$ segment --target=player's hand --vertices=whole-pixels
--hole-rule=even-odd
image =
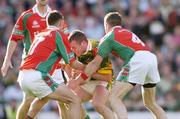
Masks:
[[[77,80],[73,79],[69,81],[67,86],[71,89],[73,90],[76,89],[79,84]]]
[[[72,78],[76,79],[76,77],[77,79],[82,71],[73,69],[72,72]]]
[[[5,77],[10,66],[10,68],[13,68],[11,61],[6,61],[8,62],[4,62],[1,68],[1,73],[3,77]]]
[[[68,86],[69,87],[72,89],[76,89],[77,87],[78,86],[84,84],[85,82],[80,75],[75,79],[73,79],[69,81]]]
[[[66,65],[63,70],[64,70],[69,78],[72,78],[72,68],[68,65]]]
[[[112,81],[112,77],[113,79],[112,75],[107,75],[104,77],[105,78],[101,80],[104,81],[108,82]]]

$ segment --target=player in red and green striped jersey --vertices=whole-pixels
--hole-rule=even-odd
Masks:
[[[12,67],[11,60],[13,54],[16,48],[18,40],[19,41],[23,41],[24,46],[24,50],[22,58],[24,60],[29,50],[31,44],[33,40],[35,35],[47,27],[46,21],[46,17],[47,15],[51,10],[48,5],[48,0],[36,0],[36,5],[32,8],[22,13],[18,19],[13,29],[11,36],[10,36],[7,48],[6,55],[4,59],[3,66],[2,64],[1,71],[2,75],[4,76],[6,75],[9,68],[10,67]],[[25,116],[29,108],[28,108],[30,104],[33,99],[29,99],[29,102],[22,110],[18,110],[16,116],[20,119],[25,118]],[[24,103],[23,101],[22,103]]]
[[[46,17],[51,10],[47,3],[48,3],[48,0],[36,0],[36,5],[34,5],[34,7],[22,13],[18,19],[14,27],[11,35],[9,41],[5,58],[1,70],[2,75],[5,76],[7,72],[9,67],[12,67],[11,62],[11,58],[14,52],[17,45],[18,41],[23,41],[24,49],[24,50],[22,58],[23,61],[26,57],[30,47],[34,39],[35,35],[36,35],[40,32],[47,27]],[[33,99],[32,97],[23,109],[22,107],[22,110],[18,110],[17,113],[17,118],[24,118],[24,117],[26,114]],[[56,72],[58,71],[59,75],[60,74],[58,69]],[[64,27],[64,23],[62,27],[63,29]],[[56,76],[56,74],[53,74],[53,76]],[[60,78],[59,76],[58,78]]]
[[[166,113],[164,111],[156,102],[155,99],[155,88],[156,84],[160,81],[160,78],[157,66],[157,59],[155,55],[149,51],[147,47],[135,34],[128,30],[121,27],[121,15],[117,12],[111,12],[106,15],[104,19],[104,25],[106,33],[106,34],[101,40],[98,49],[98,53],[93,61],[89,63],[86,67],[84,72],[85,72],[86,77],[82,78],[81,77],[74,83],[76,81],[72,81],[70,85],[72,87],[76,87],[76,85],[83,83],[86,78],[87,80],[87,77],[92,75],[97,70],[101,63],[103,59],[103,58],[108,57],[109,54],[112,53],[121,58],[124,62],[123,68],[122,69],[115,81],[110,94],[110,103],[112,108],[116,113],[119,119],[127,119],[127,112],[125,107],[121,101],[124,96],[137,84],[143,85],[142,86],[142,95],[144,104],[154,115],[157,119],[167,119]],[[120,103],[116,104],[114,100],[118,100],[119,102]]]
[[[81,116],[80,109],[81,107],[80,100],[72,91],[63,84],[58,84],[54,81],[50,75],[52,74],[61,59],[63,59],[66,64],[70,64],[73,67],[77,69],[82,70],[84,69],[84,65],[75,60],[73,51],[71,52],[69,43],[66,35],[61,31],[60,31],[58,27],[61,26],[62,22],[62,16],[59,12],[55,11],[53,11],[49,14],[48,19],[48,27],[36,36],[34,41],[31,46],[28,54],[25,60],[22,64],[20,68],[20,72],[18,77],[18,81],[21,87],[25,94],[24,101],[26,102],[29,97],[37,97],[41,100],[38,101],[49,99],[54,99],[60,102],[62,102],[66,103],[70,105],[69,114],[69,118],[72,119],[81,119],[80,114]],[[34,108],[33,106],[37,106],[32,104],[30,110]],[[31,118],[31,115],[29,115],[28,118]]]
[[[5,76],[9,67],[10,65],[11,67],[11,58],[17,45],[17,41],[23,41],[24,49],[22,58],[23,60],[26,56],[29,50],[31,43],[33,42],[34,36],[40,32],[47,27],[46,21],[46,17],[47,15],[51,10],[47,4],[48,0],[37,0],[37,1],[36,5],[32,8],[22,13],[18,19],[14,27],[11,35],[9,41],[8,45],[5,59],[3,65],[1,69],[3,76]]]

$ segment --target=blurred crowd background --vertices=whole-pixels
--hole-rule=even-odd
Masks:
[[[60,11],[64,14],[65,18],[69,25],[69,32],[75,29],[79,29],[84,31],[88,38],[98,40],[104,35],[103,22],[103,18],[105,14],[111,11],[117,11],[121,13],[123,17],[123,26],[128,29],[129,29],[139,36],[151,49],[156,55],[158,59],[159,63],[159,69],[161,77],[161,82],[157,86],[157,99],[159,104],[167,111],[180,111],[180,0],[49,0],[49,4],[52,9],[56,9]],[[22,43],[19,43],[19,45],[17,48],[13,57],[13,69],[9,70],[8,75],[4,79],[0,76],[0,119],[14,119],[16,111],[18,105],[22,99],[22,92],[19,87],[16,81],[18,73],[18,67],[21,61],[22,48]],[[9,37],[16,21],[22,12],[30,8],[35,4],[35,0],[0,0],[0,67],[2,66]],[[145,108],[141,99],[141,88],[137,85],[134,90],[129,93],[126,97],[124,101],[129,111],[144,111]],[[115,59],[112,57],[113,62],[115,71],[115,77],[120,69],[122,64],[121,60]],[[55,102],[50,102],[44,110],[47,111],[53,111],[53,110],[57,112],[57,108]],[[86,109],[93,110],[89,104],[86,104]]]

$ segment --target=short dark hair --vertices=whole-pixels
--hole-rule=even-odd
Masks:
[[[107,14],[106,14],[104,18],[104,22],[105,22],[111,26],[113,27],[114,26],[120,26],[122,23],[122,17],[120,13],[116,12],[111,12]]]
[[[68,38],[70,42],[74,41],[78,41],[76,42],[81,43],[83,41],[87,41],[87,37],[86,36],[83,32],[79,30],[74,30],[76,31],[71,32]]]
[[[60,20],[64,20],[64,16],[62,15],[63,14],[55,10],[54,10],[50,12],[47,19],[48,25],[54,25]]]

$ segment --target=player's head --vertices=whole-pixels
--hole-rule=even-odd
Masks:
[[[88,41],[87,38],[83,32],[79,30],[76,30],[72,32],[69,36],[70,45],[73,52],[78,56],[80,56],[85,53],[88,45]]]
[[[64,16],[59,12],[55,10],[54,10],[50,12],[47,18],[47,21],[48,25],[52,25],[55,26],[60,27],[60,30],[63,24],[64,26]]]
[[[111,12],[107,14],[106,14],[104,18],[104,24],[105,32],[108,33],[111,29],[112,27],[117,26],[121,26],[122,19],[121,15],[117,12]]]
[[[42,6],[46,6],[48,4],[48,0],[36,0],[36,3]]]

